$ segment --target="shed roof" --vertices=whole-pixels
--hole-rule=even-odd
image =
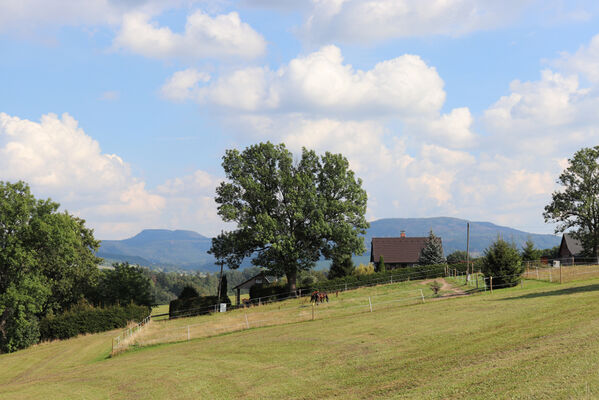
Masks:
[[[562,241],[565,242],[561,245],[565,244],[567,249],[573,256],[577,256],[581,254],[584,250],[582,245],[580,241],[573,236],[572,234],[568,233],[564,233]]]
[[[276,278],[267,276],[264,272],[260,272],[260,273],[253,277],[247,280],[232,288],[233,290],[240,289],[248,289],[256,284],[265,283],[263,282],[270,283],[276,280]]]
[[[371,262],[378,262],[381,255],[383,256],[385,263],[417,263],[419,259],[421,251],[425,247],[428,237],[388,237],[384,238],[372,238],[371,247]],[[441,242],[441,237],[437,239]]]

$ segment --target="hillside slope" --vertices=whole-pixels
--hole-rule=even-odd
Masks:
[[[526,281],[525,286],[465,297],[374,311],[339,317],[333,315],[311,321],[280,326],[254,329],[212,337],[139,349],[106,359],[111,347],[110,334],[88,335],[69,340],[43,344],[17,353],[0,356],[0,399],[61,399],[65,398],[110,399],[227,399],[231,398],[260,399],[268,398],[319,399],[339,398],[464,399],[533,398],[538,399],[597,398],[599,394],[599,343],[596,339],[599,333],[599,279],[561,285]]]

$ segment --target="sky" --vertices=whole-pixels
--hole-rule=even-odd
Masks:
[[[187,229],[211,236],[231,226],[221,223],[214,200],[215,188],[224,178],[221,162],[225,150],[267,141],[285,144],[296,155],[305,147],[321,153],[329,151],[345,155],[368,193],[367,219],[447,216],[500,224],[535,233],[552,233],[553,225],[545,223],[542,214],[557,186],[557,178],[577,149],[599,145],[599,4],[595,1],[529,0],[151,0],[0,0],[0,181],[26,180],[37,198],[53,198],[65,210],[85,219],[98,239],[124,239],[146,228]]]

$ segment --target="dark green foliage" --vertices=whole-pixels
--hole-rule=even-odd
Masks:
[[[39,336],[38,319],[49,313],[59,313],[87,296],[96,283],[99,274],[97,266],[101,260],[94,255],[100,243],[94,239],[92,230],[86,228],[83,220],[64,212],[58,212],[59,204],[49,200],[38,200],[31,194],[29,186],[23,182],[12,183],[0,181],[0,351],[7,352],[26,347],[35,342]]]
[[[385,264],[383,255],[381,255],[378,262],[375,266],[375,271],[378,272],[385,272],[386,270],[386,266]]]
[[[521,262],[520,255],[515,246],[510,244],[499,238],[485,251],[482,259],[481,272],[487,277],[493,277],[493,286],[498,288],[505,287],[509,287],[517,285],[520,281],[524,268]]]
[[[557,223],[555,230],[556,233],[574,229],[572,232],[575,238],[581,241],[585,255],[597,257],[599,253],[599,145],[591,148],[583,148],[576,152],[573,158],[568,160],[570,165],[562,172],[557,181],[563,188],[552,194],[552,202],[545,207],[544,216],[546,222]]]
[[[450,264],[466,263],[467,259],[467,255],[466,251],[461,251],[457,250],[459,251],[455,251],[447,256],[447,263]]]
[[[220,291],[221,298],[220,302],[230,302],[230,300],[227,294],[228,288],[227,276],[225,275],[223,275],[221,283],[221,293]]]
[[[178,297],[180,299],[186,299],[190,298],[199,297],[199,294],[196,289],[191,286],[185,286]]]
[[[101,332],[113,329],[126,327],[129,322],[140,322],[151,313],[148,307],[130,304],[126,306],[115,306],[104,308],[95,308],[85,304],[81,304],[74,307],[70,310],[60,315],[47,317],[41,320],[40,325],[41,340],[64,339],[76,336],[80,334]]]
[[[37,342],[39,338],[38,315],[40,315],[42,310],[42,305],[50,294],[50,290],[48,286],[41,281],[35,276],[26,276],[21,280],[10,285],[5,292],[0,294],[0,314],[5,322],[0,327],[0,352],[10,352],[27,347]]]
[[[201,296],[199,297],[195,297],[172,300],[169,305],[169,318],[174,318],[192,316],[207,314],[217,311],[219,302],[218,296]],[[228,298],[222,300],[230,306],[232,304]]]
[[[300,159],[296,161],[283,144],[262,143],[246,148],[243,152],[228,150],[223,158],[223,167],[227,180],[217,188],[218,213],[224,221],[237,223],[237,229],[220,235],[213,239],[211,253],[235,270],[244,258],[253,257],[252,264],[266,267],[269,272],[277,276],[286,275],[290,290],[295,289],[298,272],[311,269],[321,256],[331,260],[341,254],[362,254],[365,250],[362,234],[369,225],[364,217],[366,209],[367,195],[361,187],[361,180],[355,177],[346,158],[339,154],[327,153],[320,157],[314,152],[303,149]]]
[[[350,255],[345,257],[337,257],[333,259],[328,275],[329,279],[337,278],[347,276],[352,274],[355,268],[352,260]]]
[[[545,249],[539,250],[539,257],[544,257],[550,259],[552,259],[559,258],[559,254],[560,246],[554,246],[556,247]]]
[[[421,265],[431,265],[442,264],[446,262],[446,260],[443,254],[443,249],[441,241],[433,232],[434,231],[430,230],[429,236],[425,246],[422,250],[418,262]]]
[[[526,242],[525,246],[523,248],[521,258],[524,261],[532,261],[539,260],[541,252],[534,247],[534,242],[529,238]]]
[[[151,293],[151,284],[149,279],[145,276],[141,267],[130,265],[126,263],[113,264],[114,269],[110,269],[104,270],[97,289],[96,300],[96,304],[107,305],[113,305],[134,303],[140,305],[151,306],[155,303]]]
[[[255,285],[250,288],[250,299],[257,301],[257,299],[262,298],[262,301],[270,300],[283,299],[295,294],[295,292],[290,292],[288,286],[274,283],[273,284]]]

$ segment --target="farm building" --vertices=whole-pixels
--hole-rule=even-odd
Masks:
[[[236,291],[236,305],[239,306],[240,304],[240,293],[241,289],[250,289],[253,285],[267,284],[278,281],[276,277],[268,276],[263,272],[262,272],[257,275],[241,283],[233,288],[232,289]]]
[[[583,247],[580,241],[573,236],[572,234],[568,233],[564,233],[562,239],[559,250],[559,258],[563,259],[580,257],[583,251]]]
[[[428,237],[407,237],[403,231],[399,237],[372,238],[371,245],[371,254],[370,261],[378,267],[381,254],[383,256],[384,262],[387,269],[398,268],[417,265],[422,250],[427,243]],[[441,242],[441,237],[437,239]]]

